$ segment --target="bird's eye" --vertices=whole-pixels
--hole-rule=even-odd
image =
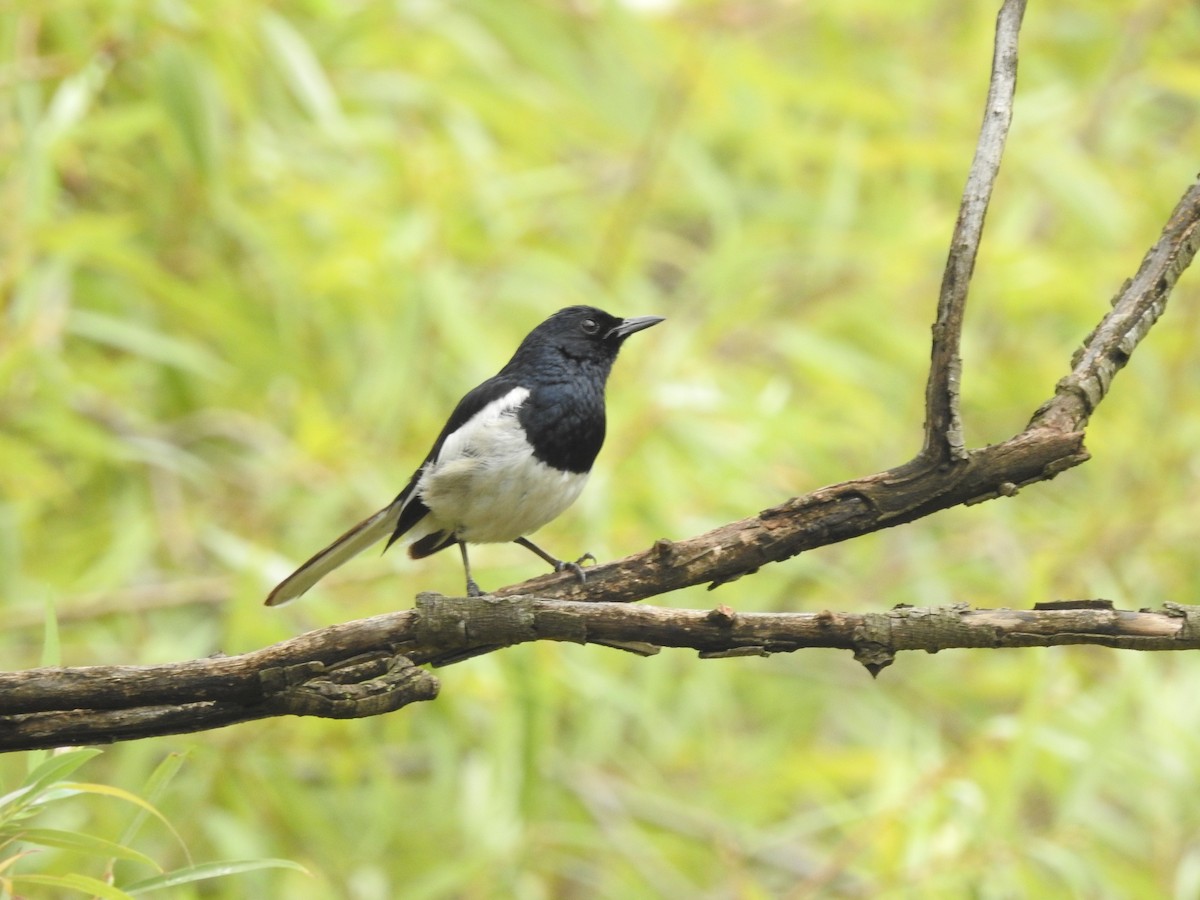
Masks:
[[[597,333],[599,329],[599,324],[593,319],[590,318],[585,320],[581,323],[581,328],[584,333],[588,335],[593,335]]]

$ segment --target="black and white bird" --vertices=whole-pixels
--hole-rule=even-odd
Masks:
[[[606,435],[605,384],[621,345],[630,335],[664,321],[658,315],[620,319],[594,307],[574,306],[560,310],[530,332],[501,371],[462,397],[422,464],[399,495],[386,507],[355,526],[305,563],[270,592],[265,605],[275,606],[299,597],[328,573],[390,534],[387,547],[403,539],[412,558],[423,558],[457,543],[461,550],[468,596],[482,594],[471,574],[466,544],[515,542],[537,554],[557,571],[572,570],[583,580],[580,562],[559,561],[524,537],[559,516],[580,494]]]

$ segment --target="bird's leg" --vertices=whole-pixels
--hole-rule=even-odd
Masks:
[[[483,592],[472,578],[470,567],[466,542],[459,541],[460,550],[466,576],[467,597],[476,597],[483,596]]]
[[[515,539],[515,543],[524,547],[534,553],[553,567],[555,572],[561,572],[567,570],[572,571],[576,576],[580,584],[586,583],[586,575],[581,565],[586,561],[596,562],[595,558],[590,552],[583,555],[573,562],[560,560],[552,556],[524,537]]]

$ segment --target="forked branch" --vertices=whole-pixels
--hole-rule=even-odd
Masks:
[[[714,588],[798,553],[917,519],[942,509],[1012,494],[1087,460],[1083,432],[1115,376],[1163,312],[1177,281],[1200,249],[1200,182],[1189,186],[1156,242],[1072,361],[1071,370],[1022,431],[1000,444],[966,450],[958,408],[959,344],[968,287],[1011,113],[1016,73],[1016,41],[1025,3],[1007,0],[998,16],[995,58],[984,121],[957,223],[939,298],[928,383],[924,447],[914,459],[886,471],[827,487],[684,541],[660,540],[644,552],[590,569],[582,587],[572,575],[550,575],[502,589],[489,597],[459,600],[423,594],[415,609],[337,625],[244,655],[155,666],[59,668],[0,674],[0,751],[110,741],[211,728],[273,715],[361,716],[378,714],[436,696],[439,682],[421,664],[439,665],[535,639],[606,644],[651,654],[661,646],[693,648],[706,657],[756,655],[817,647],[849,649],[874,675],[905,649],[1025,647],[1085,643],[1140,650],[1200,649],[1200,608],[1172,604],[1161,612],[1115,610],[1106,600],[1047,605],[1033,610],[982,610],[964,606],[899,609],[877,614],[813,613],[740,613],[722,605],[707,611],[621,605],[705,582]]]

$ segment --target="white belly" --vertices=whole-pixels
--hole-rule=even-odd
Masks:
[[[436,460],[428,464],[415,490],[429,511],[430,522],[422,523],[421,532],[439,530],[454,532],[461,540],[471,543],[507,542],[533,532],[562,513],[580,495],[588,474],[561,472],[535,459],[517,420],[517,409],[530,392],[520,387],[494,402],[446,440]]]

